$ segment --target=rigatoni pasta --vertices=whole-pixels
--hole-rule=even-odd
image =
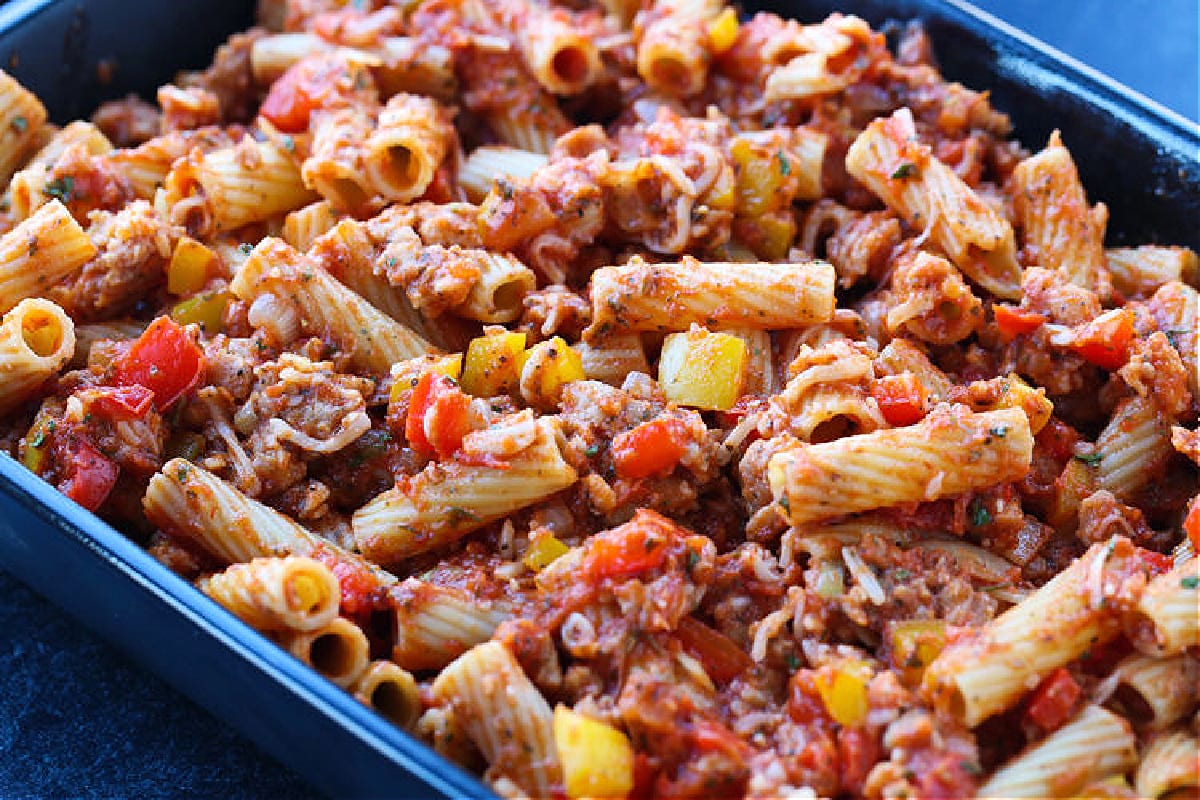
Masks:
[[[710,0],[345,3],[268,1],[259,11],[268,28],[232,38],[211,67],[160,89],[157,109],[128,98],[57,130],[9,77],[0,78],[0,167],[13,172],[0,229],[0,446],[68,498],[146,541],[154,557],[368,707],[478,774],[501,796],[906,797],[1166,795],[1194,785],[1197,573],[1200,515],[1195,251],[1163,243],[1103,249],[1108,196],[1089,195],[1087,163],[1057,134],[1035,155],[1007,138],[1012,124],[987,95],[944,80],[917,25],[885,33],[842,13],[803,23]]]
[[[50,301],[37,298],[26,298],[6,313],[0,323],[0,413],[9,411],[36,393],[41,386],[61,369],[74,354],[75,344],[74,324],[62,309]]]

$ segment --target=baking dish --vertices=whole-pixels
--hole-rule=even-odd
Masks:
[[[9,498],[0,525],[0,558],[8,568],[226,719],[329,792],[341,795],[486,795],[483,786],[439,760],[297,664],[158,566],[133,545],[6,459],[0,466],[0,485]],[[1131,239],[1197,244],[1192,222],[1199,216],[1195,130],[1099,77],[1074,68],[958,4],[837,2],[776,4],[771,7],[812,20],[834,7],[860,14],[878,26],[889,18],[926,18],[947,74],[972,86],[993,88],[996,105],[1013,113],[1018,135],[1030,146],[1038,147],[1053,126],[1061,127],[1077,158],[1093,199],[1107,201],[1113,209],[1113,228]],[[133,90],[150,91],[179,67],[202,65],[224,33],[247,25],[249,2],[177,3],[138,9],[137,25],[132,24],[127,2],[43,2],[10,3],[0,16],[0,52],[16,76],[44,97],[58,120],[84,114],[100,99]],[[102,85],[95,66],[104,60],[112,80]],[[158,39],[146,38],[145,30],[162,31]]]

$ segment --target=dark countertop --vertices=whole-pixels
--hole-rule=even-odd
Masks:
[[[0,798],[137,797],[307,798],[317,795],[305,781],[272,760],[224,724],[107,645],[0,570],[0,765]],[[1198,120],[1198,12],[1195,0],[976,0],[976,4],[1188,117]]]

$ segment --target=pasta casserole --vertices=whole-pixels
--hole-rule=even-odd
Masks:
[[[803,22],[710,0],[259,0],[258,26],[230,37],[205,70],[181,73],[150,102],[134,97],[103,104],[90,119],[55,126],[35,94],[0,73],[0,447],[69,498],[111,522],[226,610],[507,798],[719,798],[1196,797],[1200,669],[1197,313],[1200,258],[1174,244],[1107,247],[1108,208],[1087,194],[1062,134],[1025,149],[987,94],[944,79],[919,22],[879,32],[851,14]]]

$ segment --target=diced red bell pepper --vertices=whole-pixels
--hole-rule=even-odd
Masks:
[[[120,386],[97,386],[85,391],[93,393],[95,407],[103,414],[114,420],[141,419],[153,407],[155,395],[153,391],[139,384],[132,384]]]
[[[630,521],[614,528],[594,535],[587,545],[587,552],[582,571],[596,580],[634,575],[657,568],[665,561],[670,543],[680,535],[680,529],[671,521],[652,511],[640,509]]]
[[[206,363],[203,351],[182,326],[166,315],[154,320],[124,355],[118,358],[113,364],[112,385],[127,387],[136,385],[144,387],[153,393],[155,405],[161,410],[165,410],[194,387],[205,373]]]
[[[613,441],[611,451],[615,469],[620,477],[635,479],[665,475],[673,469],[686,452],[688,437],[686,428],[681,420],[674,417],[662,417],[639,425],[616,436]]]
[[[1134,557],[1139,564],[1143,565],[1150,574],[1155,575],[1161,574],[1170,570],[1174,564],[1174,559],[1170,556],[1143,548],[1137,547],[1134,553]]]
[[[300,133],[307,129],[313,111],[329,104],[340,92],[339,84],[349,81],[344,60],[335,57],[304,59],[296,63],[274,82],[258,113],[266,118],[280,131],[286,133]]]
[[[1060,667],[1044,679],[1034,691],[1025,713],[1026,719],[1047,733],[1057,730],[1071,715],[1082,692],[1080,687],[1068,670]]]
[[[882,414],[889,424],[899,427],[915,424],[925,417],[928,397],[926,390],[915,375],[911,373],[903,373],[899,375],[886,376],[875,381],[871,388],[872,397],[876,400]]]
[[[439,373],[426,372],[413,390],[405,423],[405,434],[411,447],[420,454],[428,458],[450,458],[461,446],[463,438],[471,431],[469,417],[470,397],[463,392],[452,379]]]
[[[1200,500],[1195,500],[1192,504],[1190,509],[1184,522],[1184,528],[1190,540],[1195,551],[1200,552]]]
[[[1114,371],[1121,368],[1129,359],[1131,344],[1134,332],[1134,316],[1128,309],[1114,309],[1099,316],[1077,331],[1071,347],[1075,352],[1087,361],[1108,371]]]
[[[688,653],[700,660],[709,676],[719,684],[726,684],[734,678],[753,666],[753,662],[747,653],[727,637],[705,624],[691,617],[684,617],[679,624],[675,633]]]
[[[993,315],[1002,339],[1007,343],[1013,341],[1018,335],[1031,333],[1047,321],[1046,317],[1041,314],[1024,310],[1013,306],[998,304],[993,306]]]
[[[71,436],[65,444],[66,452],[61,460],[67,474],[66,479],[58,487],[62,493],[90,511],[94,511],[100,507],[112,490],[119,475],[118,465],[98,451],[95,447],[79,436]]]

